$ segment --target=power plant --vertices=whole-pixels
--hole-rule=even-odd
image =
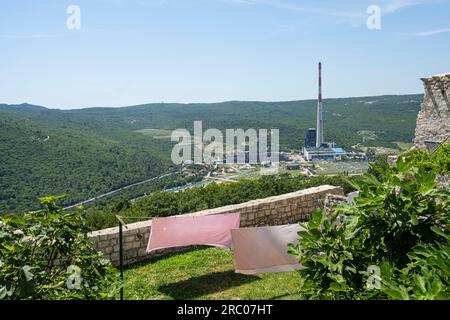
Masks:
[[[309,128],[306,133],[305,143],[305,147],[308,148],[312,148],[316,147],[316,128]]]
[[[318,161],[322,160],[335,161],[345,154],[345,151],[334,143],[325,142],[324,137],[323,105],[322,86],[322,65],[319,61],[318,70],[319,76],[318,81],[319,93],[318,93],[317,116],[316,128],[309,128],[306,133],[305,144],[303,151],[304,158],[308,161]]]

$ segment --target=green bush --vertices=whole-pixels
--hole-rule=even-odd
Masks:
[[[162,217],[190,213],[207,209],[215,208],[278,195],[326,184],[342,186],[346,193],[355,190],[350,181],[359,179],[356,177],[348,177],[340,176],[303,178],[283,174],[274,176],[267,176],[252,180],[243,180],[230,184],[212,184],[202,187],[198,187],[175,193],[171,192],[157,191],[132,203],[122,200],[107,208],[89,208],[86,216],[90,230],[96,230],[116,226],[117,222],[114,217],[117,214],[125,217]]]
[[[84,219],[79,212],[65,212],[54,202],[60,198],[50,197],[40,199],[44,209],[22,215],[7,215],[0,218],[0,299],[113,299],[120,288],[120,283],[117,270],[111,266],[110,262],[102,258],[100,253],[95,250],[87,235]]]
[[[441,231],[440,229],[433,229],[433,231],[442,236],[445,241],[428,244],[422,243],[416,246],[408,255],[410,262],[404,269],[398,269],[388,263],[383,263],[381,269],[384,282],[382,290],[389,298],[396,299],[446,299],[450,299],[449,289],[450,283],[450,235]]]
[[[290,246],[290,252],[298,257],[304,268],[300,272],[305,278],[303,289],[306,296],[312,299],[448,299],[450,295],[449,241],[450,211],[450,190],[436,182],[436,173],[443,173],[449,161],[449,144],[432,155],[417,151],[401,156],[394,167],[383,165],[372,166],[371,171],[361,181],[354,183],[360,194],[353,204],[343,204],[337,207],[330,216],[324,211],[317,211],[299,234],[300,240],[299,244]]]

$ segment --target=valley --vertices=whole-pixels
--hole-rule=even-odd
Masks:
[[[39,208],[38,197],[50,195],[66,195],[61,201],[63,206],[68,207],[96,197],[95,205],[104,206],[121,199],[134,199],[157,190],[176,188],[202,181],[207,173],[196,169],[175,175],[153,179],[166,172],[182,168],[171,163],[170,154],[174,143],[169,140],[172,130],[182,128],[193,132],[193,121],[202,120],[204,128],[216,128],[223,131],[228,128],[280,129],[280,151],[298,153],[303,146],[306,129],[315,125],[316,100],[281,102],[246,102],[236,101],[206,104],[151,104],[118,108],[92,108],[72,110],[59,110],[26,104],[18,105],[0,105],[0,213],[21,212]],[[418,95],[326,99],[324,112],[326,137],[347,149],[367,152],[369,148],[375,153],[395,153],[411,143],[414,136],[415,122],[423,96]],[[327,168],[324,174],[339,174],[339,169]],[[138,184],[146,180],[151,180],[146,183]]]

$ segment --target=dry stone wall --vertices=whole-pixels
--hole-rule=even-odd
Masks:
[[[415,143],[416,147],[424,149],[427,141],[438,143],[443,142],[450,134],[450,73],[439,75],[421,79],[424,84],[425,94],[421,109],[417,119],[415,137]]]
[[[328,194],[337,195],[343,195],[343,191],[341,187],[337,187],[326,185],[286,194],[252,201],[240,204],[227,206],[193,213],[188,215],[210,215],[228,213],[240,213],[241,219],[240,227],[251,227],[281,225],[296,223],[302,221],[307,220],[314,211],[318,208],[323,208],[325,200]],[[152,220],[147,221],[140,222],[127,225],[123,230],[124,264],[134,263],[151,257],[145,253],[151,230]],[[88,235],[93,242],[96,249],[104,253],[105,257],[112,261],[113,265],[119,265],[119,232],[118,227],[95,231]],[[158,255],[175,249],[165,249],[152,253],[152,255]]]

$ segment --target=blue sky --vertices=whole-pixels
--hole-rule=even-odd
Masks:
[[[421,93],[423,89],[419,78],[438,73],[450,72],[450,2],[446,0],[363,0],[337,1],[313,0],[119,0],[42,0],[38,1],[0,0],[0,103],[32,103],[53,108],[110,107],[155,102],[212,102],[232,100],[253,100],[272,101],[308,99],[317,97],[317,61],[323,61],[324,98],[391,94]],[[370,4],[381,7],[381,30],[369,30],[365,24],[369,15],[365,12]],[[81,30],[67,30],[66,21],[70,15],[66,13],[68,5],[78,5],[81,11]]]

